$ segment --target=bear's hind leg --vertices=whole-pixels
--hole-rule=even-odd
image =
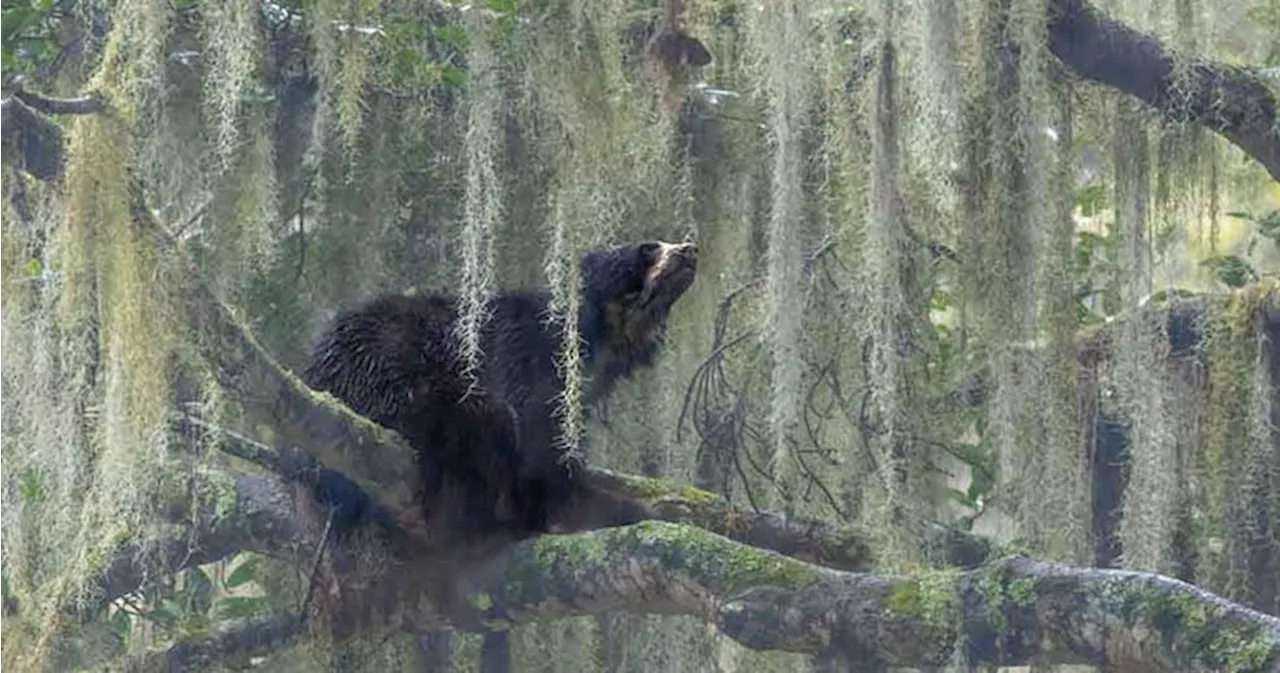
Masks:
[[[517,476],[520,470],[519,435],[514,412],[508,405],[496,402],[486,395],[472,392],[459,400],[451,400],[440,415],[439,454],[449,486],[440,499],[440,507],[445,510],[443,525],[452,539],[465,540],[522,527],[522,504],[517,491]]]

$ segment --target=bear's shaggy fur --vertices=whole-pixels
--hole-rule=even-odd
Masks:
[[[522,537],[545,532],[580,487],[581,465],[554,448],[561,428],[554,412],[565,385],[556,365],[563,340],[559,322],[548,320],[549,292],[525,290],[497,294],[489,304],[490,316],[481,334],[482,361],[474,379],[464,376],[456,327],[458,308],[453,297],[438,294],[381,297],[340,314],[318,340],[303,378],[311,388],[332,393],[357,412],[402,434],[415,450],[420,472],[424,513],[437,526],[462,537],[505,530]],[[619,379],[650,363],[662,344],[670,308],[692,283],[696,272],[696,248],[690,244],[643,242],[588,252],[581,260],[582,291],[578,324],[587,385],[584,403],[604,398]]]

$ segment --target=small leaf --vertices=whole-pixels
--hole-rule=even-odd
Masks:
[[[31,277],[38,277],[42,275],[43,271],[43,266],[40,260],[36,259],[31,259],[28,265],[28,270]]]
[[[19,474],[19,489],[22,501],[30,503],[40,501],[43,497],[43,475],[38,471],[29,467]]]
[[[467,76],[465,72],[455,66],[449,65],[445,65],[441,72],[441,78],[442,82],[448,85],[458,87],[462,86],[466,82]]]
[[[236,567],[234,571],[224,579],[224,587],[228,589],[233,589],[256,579],[258,572],[260,563],[260,559],[255,556],[250,556],[246,560]]]
[[[1077,192],[1076,199],[1076,205],[1080,210],[1082,215],[1087,217],[1095,215],[1105,207],[1107,194],[1106,187],[1100,184],[1095,184],[1083,188]]]
[[[1259,279],[1256,271],[1245,261],[1235,255],[1221,255],[1208,258],[1201,263],[1202,266],[1212,269],[1223,283],[1232,288],[1240,288],[1250,282]]]
[[[467,43],[467,32],[463,27],[457,24],[445,24],[434,29],[433,33],[436,39],[445,45],[457,47],[465,47]]]
[[[214,620],[236,619],[250,616],[264,611],[268,605],[265,597],[257,596],[252,597],[232,596],[222,598],[214,603],[212,613]]]
[[[111,617],[109,621],[111,631],[116,635],[122,639],[127,637],[132,626],[132,620],[129,614],[123,610],[117,609]]]
[[[958,443],[953,446],[954,455],[971,467],[978,468],[985,466],[989,459],[989,454],[984,445],[977,443]]]

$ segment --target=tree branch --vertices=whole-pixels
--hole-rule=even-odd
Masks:
[[[565,616],[625,612],[693,615],[714,621],[723,633],[750,648],[836,656],[866,664],[921,668],[947,665],[958,651],[970,665],[1106,664],[1120,670],[1280,670],[1280,619],[1239,606],[1185,583],[1149,573],[1079,568],[1012,557],[977,570],[940,572],[911,577],[885,577],[830,570],[738,544],[704,531],[665,523],[647,522],[571,536],[548,536],[518,544],[464,579],[459,604],[469,606],[460,623],[499,627]]]
[[[1217,132],[1259,162],[1275,180],[1280,181],[1280,121],[1277,117],[1277,93],[1255,74],[1234,65],[1211,62],[1192,54],[1179,55],[1189,61],[1189,82],[1174,82],[1174,56],[1159,40],[1108,18],[1084,0],[1054,0],[1050,5],[1049,49],[1080,77],[1117,88],[1138,98],[1176,122],[1194,122]]]
[[[130,662],[125,668],[131,671],[179,671],[202,670],[234,660],[243,660],[251,656],[269,653],[289,644],[304,632],[305,624],[296,614],[271,614],[251,617],[215,624],[208,635],[185,638],[164,651],[150,652]]]
[[[1228,601],[1186,583],[1149,573],[1073,567],[1012,556],[973,570],[936,571],[910,576],[883,576],[831,570],[744,545],[699,529],[661,521],[570,535],[550,535],[525,541],[459,573],[456,582],[440,581],[437,568],[397,564],[361,586],[360,596],[371,602],[348,606],[356,612],[381,615],[383,627],[430,631],[448,623],[461,630],[480,631],[567,617],[621,612],[693,616],[714,623],[722,633],[751,649],[787,651],[855,661],[870,667],[936,668],[962,661],[970,666],[1097,665],[1116,670],[1171,671],[1280,671],[1280,620]],[[184,670],[192,665],[231,660],[281,647],[304,632],[296,615],[274,615],[225,625],[209,637],[188,639],[144,658],[149,669]]]
[[[200,503],[196,512],[185,512],[173,518],[181,521],[183,530],[171,538],[146,544],[131,541],[120,548],[104,568],[99,587],[103,601],[113,600],[140,587],[149,574],[154,574],[158,568],[173,572],[225,558],[241,551],[252,551],[279,556],[310,547],[297,518],[297,508],[290,485],[274,477],[227,471],[224,476],[230,483],[212,485],[210,498]],[[229,488],[231,498],[224,498]]]
[[[142,185],[133,179],[130,186],[133,216],[141,230],[155,236],[160,246],[173,252],[165,257],[177,301],[183,307],[196,347],[215,375],[221,387],[234,398],[260,436],[269,439],[270,444],[304,451],[322,465],[341,474],[387,513],[411,540],[425,544],[430,540],[414,492],[415,474],[411,450],[395,433],[355,413],[331,396],[312,391],[294,375],[280,367],[240,324],[204,282],[197,268],[177,246],[146,204]]]
[[[653,511],[661,520],[697,526],[749,545],[770,549],[797,559],[844,570],[867,570],[873,561],[867,532],[856,526],[838,525],[802,517],[786,517],[775,512],[750,510],[732,504],[716,494],[675,482],[619,473],[598,467],[588,467],[588,480],[599,501],[578,503],[576,510],[586,513],[583,520],[564,523],[562,527],[572,532],[595,528],[591,515],[617,505],[608,501],[630,503],[635,509]],[[300,449],[281,449],[267,445],[230,430],[218,427],[188,415],[181,418],[180,423],[221,434],[221,450],[271,470],[288,481],[303,481],[324,468],[311,455]],[[934,561],[946,565],[972,566],[980,563],[993,553],[994,545],[970,534],[935,525],[929,539]]]

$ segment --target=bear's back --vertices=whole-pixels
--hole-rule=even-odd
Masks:
[[[333,393],[355,411],[381,424],[400,430],[401,420],[412,408],[426,381],[434,379],[437,384],[447,381],[453,374],[448,367],[441,371],[440,365],[456,358],[456,342],[452,333],[457,314],[454,302],[447,297],[437,295],[413,296],[387,295],[372,300],[338,314],[317,341],[303,376],[305,383],[314,389]]]
[[[473,387],[463,368],[457,324],[459,314],[455,298],[435,293],[413,296],[385,295],[338,314],[317,342],[303,379],[313,389],[331,392],[358,413],[400,432],[413,417],[428,411],[422,405],[463,398]],[[530,414],[542,414],[563,389],[556,363],[560,340],[559,330],[548,322],[549,295],[538,291],[517,291],[498,294],[488,303],[489,315],[482,329],[478,389],[497,403],[515,408],[527,422]]]

